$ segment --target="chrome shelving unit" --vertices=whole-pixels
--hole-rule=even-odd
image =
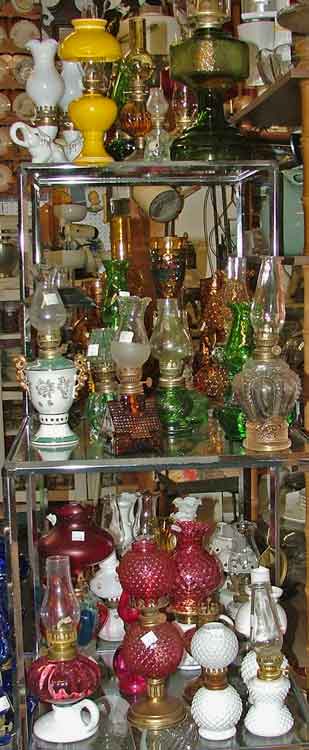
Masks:
[[[86,426],[82,423],[80,427],[80,444],[69,457],[55,452],[48,460],[31,446],[31,405],[25,404],[25,418],[4,466],[4,480],[8,546],[10,554],[9,577],[10,613],[15,640],[16,668],[16,745],[19,750],[28,748],[28,730],[26,716],[26,700],[23,621],[18,559],[19,553],[15,485],[17,477],[24,476],[26,481],[28,545],[32,574],[36,637],[33,646],[33,653],[37,654],[39,638],[38,618],[40,593],[37,546],[40,518],[37,508],[36,483],[39,477],[52,474],[87,474],[109,472],[156,471],[183,467],[203,469],[231,467],[242,471],[249,467],[269,469],[271,481],[271,502],[270,515],[271,543],[275,550],[275,567],[277,581],[280,573],[279,540],[280,525],[279,510],[279,471],[286,465],[307,465],[309,459],[305,437],[295,433],[293,449],[283,454],[258,456],[247,454],[240,446],[226,445],[222,453],[214,454],[207,441],[207,431],[197,439],[184,443],[183,439],[165,442],[162,455],[137,456],[118,458],[105,454],[102,446],[88,443]],[[233,185],[235,189],[237,213],[237,249],[239,256],[243,256],[244,200],[244,185],[253,180],[268,187],[270,224],[269,244],[274,255],[279,255],[278,197],[279,171],[277,162],[262,162],[168,163],[151,165],[144,163],[115,163],[104,168],[82,167],[75,165],[22,165],[19,177],[19,222],[21,301],[27,302],[25,259],[28,251],[33,264],[41,261],[40,225],[40,205],[47,190],[58,186],[83,185],[87,186],[160,185],[180,187],[192,185]],[[32,225],[33,247],[29,249],[27,200],[30,193],[32,204]],[[24,349],[27,342],[26,322],[24,317]]]

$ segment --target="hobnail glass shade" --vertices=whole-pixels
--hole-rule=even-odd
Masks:
[[[201,627],[197,631],[193,636],[191,643],[191,653],[194,659],[204,668],[212,670],[224,669],[235,660],[238,652],[238,639],[234,632],[223,624],[218,622],[208,623]]]
[[[263,334],[269,334],[278,335],[285,321],[285,306],[283,276],[283,271],[280,258],[266,257],[261,264],[257,284],[253,302],[251,308],[251,322],[256,336]]]
[[[154,626],[150,630],[138,622],[131,625],[129,631],[126,635],[123,642],[123,656],[128,669],[149,679],[165,679],[170,674],[175,671],[182,657],[184,648],[182,637],[174,625],[168,622],[164,622]]]
[[[152,604],[156,604],[161,598],[169,595],[172,587],[175,575],[175,567],[169,555],[158,547],[152,540],[142,539],[135,542],[122,558],[119,565],[118,572],[120,582],[124,591],[128,592],[135,602],[142,602],[146,607]]]
[[[80,700],[93,694],[97,687],[101,677],[100,668],[94,660],[87,657],[82,654],[77,654],[73,659],[60,661],[58,660],[52,660],[47,656],[39,657],[31,666],[28,678],[28,686],[31,693],[43,702],[60,703],[72,702]]]
[[[221,585],[223,573],[221,564],[216,555],[209,553],[203,546],[203,538],[211,533],[212,528],[209,524],[197,521],[177,521],[172,528],[177,537],[177,546],[171,557],[175,565],[176,569],[172,584],[171,597],[171,603],[174,611],[183,612],[190,612],[198,607]]]

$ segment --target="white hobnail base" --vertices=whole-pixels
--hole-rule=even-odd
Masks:
[[[199,734],[204,738],[212,740],[220,740],[227,739],[234,736],[235,732],[235,728],[240,718],[242,711],[242,702],[237,692],[232,686],[228,685],[227,687],[221,690],[210,690],[204,687],[200,688],[195,695],[193,699],[191,712],[194,720],[199,728]]]
[[[265,701],[258,702],[258,705],[251,706],[245,718],[244,723],[247,730],[253,734],[264,737],[277,737],[289,732],[293,726],[294,722],[292,715],[286,706],[278,703]]]
[[[282,676],[278,679],[269,681],[260,679],[258,677],[254,677],[249,683],[248,687],[249,691],[250,701],[255,704],[266,701],[268,703],[283,703],[290,689],[290,682],[287,677]]]

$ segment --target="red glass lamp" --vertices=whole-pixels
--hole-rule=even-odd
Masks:
[[[96,689],[100,680],[100,669],[94,660],[78,653],[77,646],[77,635],[79,620],[79,605],[74,591],[70,574],[70,562],[68,556],[48,557],[46,562],[47,584],[41,610],[41,618],[42,632],[47,642],[48,654],[38,658],[32,663],[28,676],[28,686],[31,693],[43,702],[52,703],[54,710],[39,718],[34,726],[34,732],[39,738],[47,741],[68,742],[84,739],[92,735],[96,730],[99,718],[98,708],[90,701],[85,701]],[[59,707],[68,709],[59,716]]]
[[[213,527],[209,524],[194,520],[178,520],[171,528],[177,537],[177,545],[171,557],[175,567],[170,598],[171,602],[171,608],[178,620],[185,622],[200,622],[202,618],[205,621],[213,619],[219,614],[208,599],[223,582],[223,571],[219,559],[208,551],[203,545],[206,536],[210,535]]]
[[[184,648],[182,636],[174,626],[166,621],[166,617],[159,608],[167,605],[175,573],[174,564],[167,552],[158,548],[152,540],[143,538],[135,542],[130,550],[123,556],[118,569],[119,578],[125,593],[130,596],[132,604],[140,610],[139,620],[131,624],[122,644],[122,653],[127,668],[133,673],[147,679],[147,696],[130,707],[128,714],[129,722],[140,729],[146,728],[155,730],[176,725],[185,717],[185,709],[181,699],[168,697],[165,691],[165,680],[177,667],[182,657]]]
[[[57,511],[58,524],[39,540],[39,552],[42,559],[52,555],[68,555],[70,559],[71,572],[75,586],[86,577],[90,567],[102,561],[112,553],[114,546],[112,536],[107,532],[95,526],[92,520],[92,511],[78,503],[67,503]]]

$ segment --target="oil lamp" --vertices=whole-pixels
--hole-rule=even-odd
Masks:
[[[287,419],[300,393],[300,379],[280,357],[280,349],[278,345],[278,338],[285,319],[285,305],[281,263],[279,258],[267,257],[261,265],[256,290],[251,309],[251,320],[255,336],[255,347],[252,357],[247,360],[242,371],[235,376],[232,386],[236,398],[247,417],[247,434],[244,444],[248,451],[267,452],[286,450],[290,445]]]
[[[287,677],[283,675],[282,635],[276,606],[272,596],[270,581],[265,581],[265,570],[262,566],[251,571],[251,613],[250,617],[251,627],[250,638],[251,646],[255,651],[258,668],[257,675],[248,683],[249,699],[252,704],[245,718],[245,726],[248,731],[259,736],[275,737],[287,733],[292,728],[294,721],[290,712],[284,704],[285,699],[289,691],[290,683]]]
[[[87,370],[86,361],[82,355],[76,355],[74,363],[60,354],[61,334],[60,330],[66,320],[66,311],[55,283],[57,270],[41,267],[38,274],[38,281],[33,297],[29,314],[31,325],[38,331],[38,359],[28,363],[24,356],[18,357],[16,363],[17,379],[23,389],[28,392],[33,405],[38,412],[41,425],[39,430],[33,438],[32,443],[39,448],[66,446],[76,445],[78,438],[70,428],[68,424],[69,410],[79,391],[85,383],[87,378]]]
[[[166,621],[166,616],[159,609],[166,606],[175,571],[173,562],[167,552],[163,551],[148,537],[140,537],[123,557],[118,570],[120,581],[125,593],[129,596],[135,609],[132,613],[131,624],[124,639],[122,651],[125,662],[129,670],[147,679],[147,697],[138,701],[129,709],[128,720],[134,726],[141,729],[152,729],[156,730],[175,725],[184,719],[185,711],[182,701],[177,698],[168,696],[165,691],[165,680],[177,667],[182,657],[184,645],[180,634],[174,625]],[[136,621],[132,622],[134,616]]]
[[[150,354],[150,347],[144,323],[144,316],[146,308],[151,299],[128,295],[119,297],[119,304],[120,322],[111,344],[111,354],[117,368],[117,376],[120,382],[118,389],[119,396],[118,400],[109,401],[106,408],[103,424],[106,447],[118,455],[143,450],[149,450],[160,447],[160,424],[153,398],[145,398],[142,380],[142,368]]]
[[[191,646],[191,653],[195,660],[202,666],[204,686],[195,693],[192,704],[192,715],[198,726],[200,735],[204,738],[210,740],[225,740],[236,735],[236,725],[240,718],[242,711],[242,702],[234,687],[228,684],[227,673],[227,668],[236,658],[238,651],[238,642],[235,633],[223,624],[217,622],[206,624],[196,632],[192,639]]]
[[[78,653],[77,646],[77,637],[80,614],[78,602],[74,592],[70,574],[69,556],[52,556],[46,560],[47,583],[41,609],[41,626],[43,635],[47,643],[47,655],[40,657],[33,662],[28,673],[28,685],[30,692],[44,703],[52,703],[52,710],[41,717],[34,723],[34,734],[40,739],[53,742],[69,742],[81,740],[91,736],[96,731],[99,719],[99,711],[97,706],[87,698],[95,692],[100,680],[100,669],[94,660]]]
[[[258,549],[256,545],[254,537],[256,526],[253,522],[245,521],[241,521],[233,524],[233,534],[231,550],[228,560],[227,567],[232,586],[233,600],[227,606],[227,612],[234,620],[238,611],[242,604],[248,601],[247,587],[250,582],[250,578],[251,570],[257,567],[260,557]]]
[[[84,139],[83,149],[74,161],[79,164],[105,164],[113,160],[107,153],[103,144],[104,133],[111,127],[117,116],[117,108],[115,102],[101,93],[107,89],[109,80],[111,64],[121,57],[121,49],[118,42],[106,29],[107,20],[93,18],[81,18],[72,20],[74,31],[65,38],[60,45],[59,52],[60,57],[66,61],[81,62],[84,76],[84,92],[82,96],[69,104],[68,113],[76,129],[81,131]]]
[[[111,345],[114,334],[113,328],[104,328],[102,329],[94,329],[91,333],[87,353],[87,359],[90,367],[91,383],[91,391],[87,399],[86,414],[89,423],[91,439],[99,439],[101,432],[104,412],[106,404],[109,400],[116,398],[118,387],[115,375],[115,365],[111,353]]]

